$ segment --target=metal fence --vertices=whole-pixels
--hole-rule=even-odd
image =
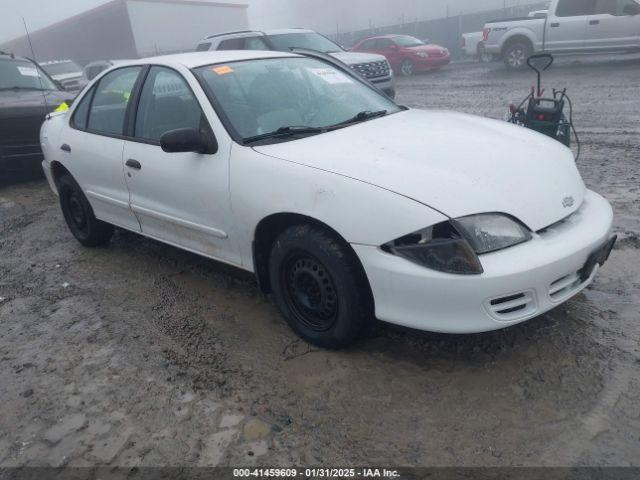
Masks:
[[[406,34],[447,47],[456,58],[462,56],[462,51],[460,47],[462,34],[465,33],[481,31],[484,25],[490,20],[526,16],[530,11],[546,9],[549,2],[533,2],[528,5],[498,9],[478,13],[454,15],[438,19],[406,23],[351,32],[342,32],[328,36],[338,43],[348,48],[365,38],[372,36],[390,34]]]

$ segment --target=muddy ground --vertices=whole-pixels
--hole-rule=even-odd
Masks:
[[[0,466],[45,465],[100,465],[147,466],[169,465],[464,466],[538,465],[640,465],[640,95],[640,59],[619,57],[611,59],[564,60],[546,76],[548,86],[568,86],[583,144],[579,166],[588,185],[611,200],[616,212],[615,230],[623,239],[592,287],[565,305],[536,320],[499,332],[468,336],[450,336],[416,332],[379,324],[365,342],[339,353],[315,350],[296,338],[268,300],[258,293],[252,277],[216,263],[126,232],[118,232],[110,246],[93,250],[82,248],[68,232],[54,198],[43,181],[1,189],[0,200]],[[510,74],[497,65],[458,64],[440,72],[399,80],[399,102],[415,107],[446,108],[502,118],[507,103],[525,96],[533,80],[529,73]]]

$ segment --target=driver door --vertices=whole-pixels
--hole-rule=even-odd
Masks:
[[[141,91],[133,126],[133,138],[125,142],[124,150],[125,176],[130,192],[131,208],[140,222],[142,234],[197,253],[234,264],[240,264],[239,254],[230,239],[231,222],[229,196],[229,164],[230,140],[225,135],[218,135],[219,148],[216,154],[184,153],[165,153],[160,146],[160,137],[168,131],[184,128],[203,130],[211,128],[198,98],[194,93],[200,86],[191,86],[179,71],[161,66],[151,66]],[[208,102],[200,90],[203,104]]]

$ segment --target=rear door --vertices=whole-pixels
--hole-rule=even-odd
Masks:
[[[615,50],[638,47],[640,43],[640,15],[632,13],[640,10],[640,4],[635,0],[597,0],[595,15],[589,16],[587,24],[586,48],[596,50]]]
[[[549,15],[546,25],[545,38],[545,50],[550,52],[575,51],[583,51],[585,48],[588,18],[595,13],[597,0],[559,0],[556,10],[553,15]]]
[[[194,78],[191,85],[180,72],[163,66],[151,66],[141,91],[137,111],[130,127],[131,137],[125,142],[124,151],[126,179],[131,195],[131,207],[140,222],[143,233],[153,238],[208,256],[239,265],[239,257],[230,245],[229,163],[230,139],[218,130],[217,135],[219,147],[217,154],[183,153],[165,153],[160,146],[160,137],[168,131],[182,128],[211,129],[207,116],[216,115]],[[201,105],[208,106],[209,113],[205,114]]]
[[[117,69],[107,74],[85,95],[74,111],[69,128],[65,128],[61,136],[60,155],[65,165],[85,192],[97,218],[134,231],[140,231],[139,224],[129,205],[129,192],[125,181],[123,167],[124,130],[131,94],[142,70],[140,66]]]
[[[392,66],[393,67],[399,66],[402,61],[400,52],[400,48],[391,40],[387,38],[381,38],[376,41],[376,48],[375,53],[385,56]]]

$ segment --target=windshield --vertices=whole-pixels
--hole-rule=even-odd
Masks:
[[[375,112],[389,114],[398,112],[402,109],[384,95],[344,72],[316,59],[295,57],[246,61],[198,68],[195,73],[214,96],[234,129],[243,140],[275,131],[284,127],[307,127],[324,128],[348,121],[362,112]]]
[[[74,73],[81,74],[82,70],[78,65],[71,61],[66,62],[60,62],[41,65],[44,70],[52,76],[69,74]]]
[[[13,59],[5,60],[0,60],[0,90],[20,89],[29,90],[58,90],[54,83],[46,76],[42,70],[33,63],[23,60],[15,60]]]
[[[301,48],[314,50],[325,53],[332,53],[345,51],[341,47],[325,37],[317,33],[292,33],[276,35],[269,35],[268,38],[270,42],[276,50],[290,52],[292,48]]]
[[[399,36],[393,38],[393,42],[400,46],[405,47],[415,47],[425,45],[424,42],[416,38],[409,36]]]

